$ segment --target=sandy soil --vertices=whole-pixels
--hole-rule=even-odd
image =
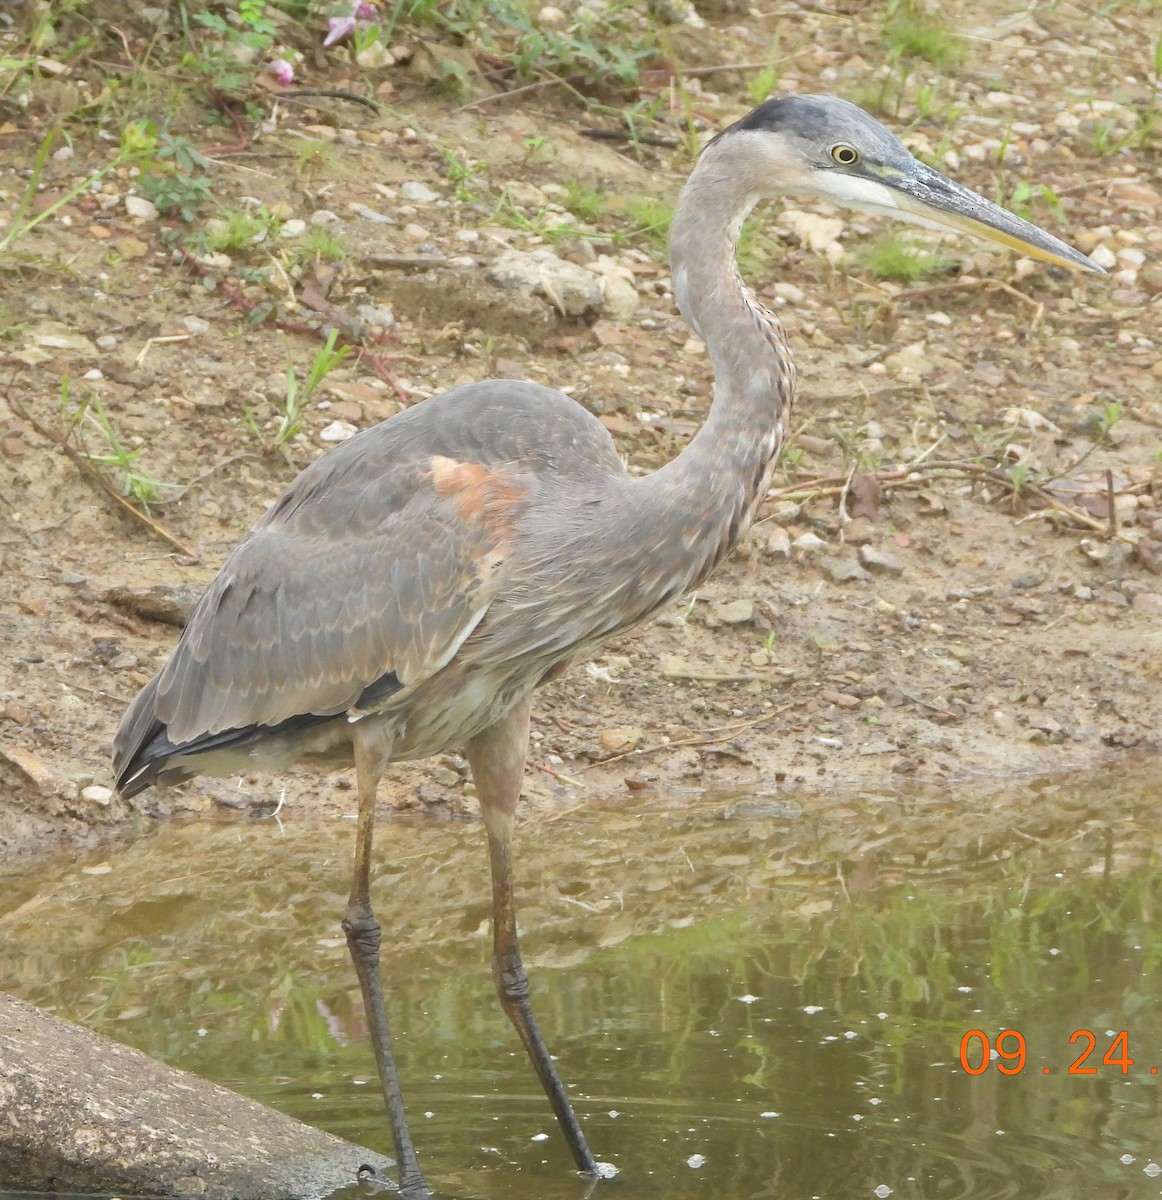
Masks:
[[[766,215],[750,279],[790,330],[802,379],[795,438],[750,539],[705,589],[544,690],[536,709],[527,801],[542,808],[645,789],[746,789],[812,796],[946,789],[957,781],[1120,767],[1128,753],[1158,749],[1162,666],[1162,340],[1159,323],[1162,180],[1151,143],[1099,154],[1098,127],[1122,130],[1147,100],[1152,19],[1126,7],[1107,19],[1068,4],[1015,27],[996,4],[936,113],[920,117],[910,91],[890,123],[918,150],[985,195],[1010,196],[1021,181],[1053,189],[1061,211],[1031,199],[1031,217],[1111,264],[1107,278],[1068,276],[961,242],[945,244],[959,271],[914,284],[885,284],[859,263],[875,225],[804,202]],[[134,815],[107,791],[109,743],[123,708],[173,646],[181,613],[265,506],[320,452],[335,421],[362,428],[442,387],[501,374],[564,387],[608,424],[633,470],[650,470],[679,450],[705,415],[712,382],[707,357],[674,311],[665,266],[625,211],[635,195],[672,199],[690,163],[686,150],[591,140],[581,130],[600,122],[546,90],[467,111],[432,96],[406,65],[356,72],[342,50],[311,56],[304,72],[313,86],[378,90],[392,105],[382,114],[336,99],[281,102],[256,89],[234,132],[207,106],[187,110],[177,128],[211,156],[215,202],[240,206],[250,196],[309,229],[324,221],[351,249],[336,268],[301,262],[291,233],[201,264],[168,248],[162,221],[128,215],[133,172],[122,167],[18,242],[1,272],[5,376],[0,422],[0,856],[102,835]],[[570,183],[603,191],[608,208],[547,247],[557,256],[633,282],[639,305],[630,316],[599,308],[566,318],[545,297],[500,290],[486,273],[504,249],[541,249]],[[788,57],[775,90],[849,92],[886,61],[872,10],[841,18],[787,3],[776,14]],[[0,191],[11,210],[50,117],[72,120],[73,156],[49,162],[38,206],[109,160],[110,151],[47,73],[2,120]],[[62,383],[73,401],[96,396],[140,470],[168,484],[150,510],[184,550],[129,517],[60,448]],[[324,322],[364,305],[395,316],[371,358],[349,358],[326,379],[284,455],[271,449],[289,364],[305,378]],[[303,772],[287,780],[209,781],[142,798],[144,813],[202,812],[285,796],[287,805],[351,805],[351,777],[323,782]],[[712,16],[707,31],[671,31],[685,65],[747,63],[766,56],[774,17],[755,11]],[[450,757],[397,772],[389,801],[398,806],[472,807],[464,762]],[[690,106],[709,129],[744,113],[752,71],[690,77]],[[125,14],[130,49],[147,35]],[[1018,497],[1005,479],[1038,483]],[[303,157],[304,134],[324,149]],[[123,476],[98,468],[115,491]]]

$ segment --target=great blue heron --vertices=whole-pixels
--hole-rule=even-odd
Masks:
[[[376,786],[389,762],[465,747],[476,785],[489,847],[494,907],[493,974],[501,1002],[528,1051],[580,1171],[599,1171],[532,1013],[519,949],[512,891],[511,840],[526,759],[531,693],[573,658],[645,620],[704,580],[744,535],[765,495],[796,388],[790,351],[780,321],[741,283],[734,257],[741,224],[758,201],[787,192],[806,194],[901,219],[966,232],[1061,266],[1102,270],[1082,253],[916,161],[897,138],[852,104],[830,96],[790,96],[765,102],[708,143],[681,194],[670,233],[674,291],[681,313],[707,346],[715,372],[714,398],[705,424],[680,456],[645,478],[627,476],[609,434],[593,415],[560,392],[527,383],[495,380],[456,387],[354,437],[306,468],[228,559],[200,601],[169,663],[143,688],[120,724],[113,754],[121,794],[194,777],[280,768],[299,760],[355,765],[359,810],[353,882],[343,924],[361,986],[399,1163],[402,1195],[429,1194],[408,1131],[389,1038],[378,965],[380,934],[368,898]]]

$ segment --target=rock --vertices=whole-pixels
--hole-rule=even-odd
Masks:
[[[107,352],[115,349],[118,344],[118,340],[114,335],[107,334],[96,337],[96,345],[98,349]]]
[[[33,342],[38,348],[68,350],[91,355],[96,355],[96,345],[86,337],[57,322],[46,322],[34,333]]]
[[[404,226],[403,231],[405,236],[415,241],[420,242],[427,241],[431,236],[430,231],[425,227],[415,223],[409,223]]]
[[[843,538],[844,542],[851,545],[862,546],[871,541],[875,534],[875,527],[872,521],[865,517],[854,517],[843,526]]]
[[[539,209],[544,207],[548,201],[544,191],[537,185],[525,181],[509,179],[503,182],[503,188],[513,203],[519,206],[532,209]]]
[[[1134,596],[1131,605],[1132,609],[1152,614],[1162,614],[1162,594],[1151,592],[1140,592]]]
[[[612,319],[623,320],[633,315],[640,305],[640,297],[635,287],[625,279],[615,275],[603,275],[599,277],[603,300],[603,312]]]
[[[300,218],[292,218],[285,221],[279,230],[279,238],[293,238],[302,236],[306,232],[307,226],[307,222]]]
[[[620,726],[601,731],[598,737],[599,744],[604,752],[610,755],[634,750],[645,737],[642,728],[634,726]]]
[[[359,318],[374,327],[385,329],[393,327],[395,323],[395,316],[391,307],[368,304],[357,305],[356,311]]]
[[[382,1160],[366,1148],[347,1143],[187,1073],[164,1066],[141,1053],[5,995],[0,995],[0,1108],[6,1116],[0,1128],[0,1189],[161,1196],[200,1196],[204,1200],[269,1200],[331,1193],[354,1180],[359,1164]]]
[[[827,543],[813,533],[809,531],[794,539],[791,544],[793,551],[799,555],[815,555],[823,553],[827,548]]]
[[[844,231],[845,221],[834,217],[822,217],[817,214],[799,210],[785,209],[780,216],[779,223],[792,231],[804,245],[817,252],[826,253],[836,244],[839,236]]]
[[[72,799],[76,796],[76,789],[72,782],[47,766],[34,754],[18,745],[0,746],[0,780],[6,775],[14,776],[17,781],[14,794],[25,788],[29,788],[42,797],[56,797]]]
[[[358,428],[349,422],[340,420],[330,422],[320,431],[318,436],[321,441],[329,443],[341,442],[349,439],[359,432]]]
[[[563,316],[576,317],[599,311],[605,302],[600,278],[578,265],[562,259],[550,251],[537,251],[532,253],[510,250],[503,254],[486,269],[485,278],[505,290],[545,297]]]
[[[1079,549],[1094,564],[1102,567],[1113,568],[1122,566],[1127,560],[1131,551],[1131,547],[1120,541],[1103,541],[1084,537],[1079,543]]]
[[[769,535],[766,546],[766,552],[773,557],[789,557],[791,552],[791,543],[788,531],[780,526],[775,526]]]
[[[143,221],[156,221],[159,216],[158,208],[146,198],[134,195],[126,195],[124,202],[126,211],[130,216]]]
[[[96,804],[102,806],[107,806],[111,803],[114,793],[110,788],[94,784],[82,789],[80,793],[81,799],[89,803]]]
[[[732,600],[711,604],[710,615],[713,621],[719,623],[727,625],[740,625],[752,622],[755,614],[755,605],[753,600],[749,598],[740,598]]]
[[[195,336],[202,335],[208,332],[210,328],[210,323],[205,319],[199,316],[193,315],[189,315],[183,318],[182,324],[188,332]]]
[[[872,576],[855,559],[844,556],[833,556],[823,555],[818,562],[821,569],[833,583],[840,584],[855,581],[869,581]]]
[[[922,377],[931,372],[935,365],[925,354],[916,347],[912,347],[884,357],[884,364],[889,370],[902,377]]]
[[[901,575],[905,569],[905,564],[890,554],[869,544],[859,546],[859,562],[870,571],[894,575]]]
[[[439,194],[422,182],[418,181],[405,181],[400,188],[400,195],[402,199],[410,203],[419,203],[426,204],[434,202],[442,198]]]

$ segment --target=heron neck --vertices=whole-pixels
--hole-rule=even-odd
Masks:
[[[791,353],[782,326],[743,283],[735,259],[741,225],[761,194],[759,187],[746,186],[747,164],[725,161],[730,155],[729,143],[710,145],[681,193],[671,231],[671,263],[675,296],[682,315],[706,345],[714,370],[714,394],[708,420],[686,450],[671,465],[677,475],[698,480],[701,489],[709,479],[732,491],[740,482],[749,502],[757,505],[783,438],[796,387]]]

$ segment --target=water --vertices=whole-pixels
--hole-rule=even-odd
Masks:
[[[587,805],[527,821],[517,840],[518,899],[535,1008],[596,1154],[620,1168],[619,1180],[598,1190],[630,1200],[702,1195],[789,1200],[812,1197],[1131,1198],[1162,1195],[1162,1031],[1161,818],[1154,814],[1157,771],[1138,776],[935,798],[670,797]],[[345,898],[352,823],[297,820],[168,826],[116,850],[6,878],[0,891],[0,987],[385,1154],[390,1149],[352,970],[337,922]],[[476,823],[400,817],[382,821],[375,903],[384,928],[390,1011],[412,1127],[429,1180],[441,1195],[574,1200],[584,1194],[531,1070],[493,996],[488,965],[488,890],[482,832]],[[1000,1058],[974,1076],[961,1063],[961,1039],[976,1028],[994,1044],[1006,1028],[1023,1035],[1026,1060]],[[1096,1049],[1069,1073],[1088,1041],[1079,1031],[1092,1030]],[[967,1065],[980,1064],[981,1039],[971,1038]]]

